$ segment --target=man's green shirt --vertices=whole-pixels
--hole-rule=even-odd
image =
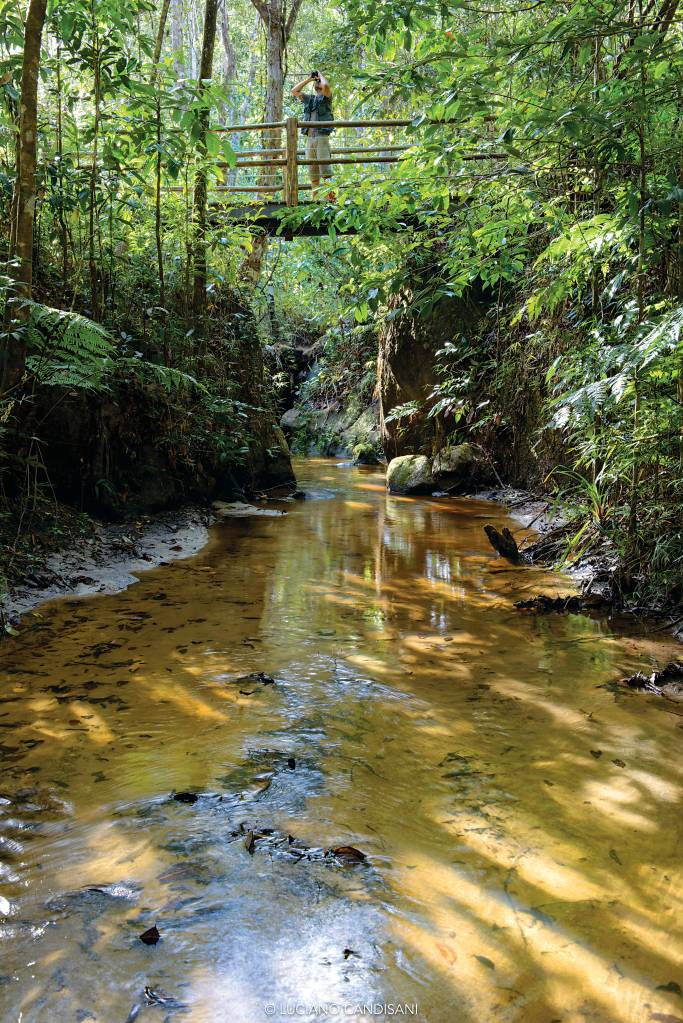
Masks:
[[[334,118],[331,99],[321,94],[313,93],[315,94],[303,94],[303,102],[304,114],[303,119],[305,122],[326,121],[332,121]],[[322,135],[328,135],[335,129],[331,128],[316,128],[315,130]],[[308,130],[304,128],[304,132],[307,134]]]

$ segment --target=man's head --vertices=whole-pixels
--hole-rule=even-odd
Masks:
[[[322,93],[324,87],[321,81],[320,74],[318,71],[312,71],[310,76],[313,82],[314,90],[318,93]]]

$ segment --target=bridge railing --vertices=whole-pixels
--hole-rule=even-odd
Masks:
[[[223,183],[213,187],[212,193],[255,193],[264,199],[280,193],[286,206],[298,206],[300,192],[313,189],[311,184],[300,180],[299,168],[323,165],[383,165],[400,163],[408,150],[419,144],[419,138],[411,138],[410,144],[396,144],[394,140],[378,137],[394,130],[413,126],[414,122],[406,119],[367,119],[315,122],[315,126],[354,134],[345,144],[332,147],[330,159],[310,159],[306,156],[305,139],[301,137],[301,129],[311,124],[294,117],[279,121],[223,126],[216,126],[211,130],[216,134],[258,135],[254,148],[231,147],[237,161],[218,155],[217,165],[223,173]],[[487,151],[458,154],[463,161],[493,161],[507,158],[509,154]],[[353,187],[353,181],[336,179],[333,185],[327,182],[321,187],[326,190]],[[452,128],[458,122],[448,119],[441,121],[426,121],[422,123]],[[373,135],[370,145],[359,145],[359,138],[370,129]],[[257,171],[247,183],[238,181],[238,173]],[[168,186],[167,191],[185,191],[185,186]],[[487,115],[485,121],[495,122],[495,116]]]
[[[218,163],[225,173],[225,183],[216,187],[216,191],[272,194],[282,193],[285,205],[298,206],[300,191],[311,190],[311,183],[299,181],[299,168],[328,164],[341,165],[386,164],[400,162],[402,153],[410,149],[409,145],[397,145],[390,141],[385,144],[372,146],[346,145],[334,147],[329,160],[307,159],[305,151],[305,139],[301,138],[300,131],[309,124],[294,117],[289,117],[282,121],[218,127],[213,130],[217,133],[259,133],[264,144],[259,148],[236,150],[237,161],[234,166],[227,162]],[[401,119],[362,119],[358,120],[338,120],[331,122],[316,122],[316,127],[359,131],[370,129],[388,130],[409,127],[413,121]],[[259,181],[243,183],[236,181],[237,171],[257,170]],[[284,145],[281,137],[284,129]]]

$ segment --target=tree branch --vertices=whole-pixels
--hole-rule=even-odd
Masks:
[[[292,6],[288,16],[285,28],[285,40],[288,40],[293,30],[302,2],[302,0],[293,0]]]
[[[261,0],[250,0],[264,23],[268,23],[269,15],[268,5]]]

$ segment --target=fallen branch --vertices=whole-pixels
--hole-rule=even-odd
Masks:
[[[488,524],[484,526],[484,530],[493,548],[502,556],[514,564],[520,564],[524,559],[513,536],[509,529],[505,526],[500,533],[494,526]]]

